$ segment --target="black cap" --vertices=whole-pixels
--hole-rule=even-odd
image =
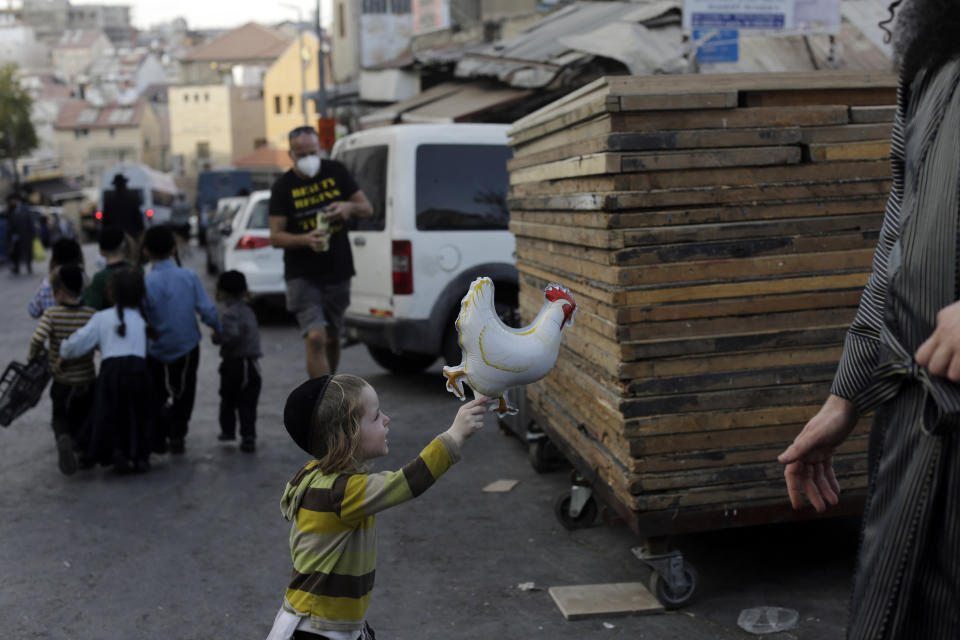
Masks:
[[[284,425],[291,437],[298,446],[310,455],[315,455],[309,450],[310,432],[313,421],[328,385],[333,376],[327,375],[308,380],[293,390],[288,396],[284,410]]]
[[[125,185],[129,182],[127,178],[123,173],[118,173],[113,176],[112,184],[117,185],[121,184]]]

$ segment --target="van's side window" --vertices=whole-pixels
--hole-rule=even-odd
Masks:
[[[508,228],[509,214],[507,203],[508,175],[506,164],[512,153],[509,147],[501,145],[461,145],[427,144],[418,146],[416,166],[416,225],[418,230],[503,230]]]
[[[366,218],[351,218],[348,228],[352,230],[369,231],[383,231],[385,227],[385,209],[388,169],[388,148],[385,144],[342,151],[337,158],[351,174],[360,189],[367,197],[373,207],[373,216]]]

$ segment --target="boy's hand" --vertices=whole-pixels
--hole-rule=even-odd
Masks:
[[[447,432],[457,442],[458,446],[462,446],[467,438],[480,429],[483,425],[484,415],[486,411],[485,405],[489,399],[483,396],[478,396],[473,400],[464,404],[460,407],[454,420]]]

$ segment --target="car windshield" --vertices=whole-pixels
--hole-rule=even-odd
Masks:
[[[512,153],[509,147],[502,145],[462,145],[428,144],[418,146],[416,166],[416,225],[418,230],[500,230],[509,228],[509,211],[507,205],[508,172],[506,164]]]

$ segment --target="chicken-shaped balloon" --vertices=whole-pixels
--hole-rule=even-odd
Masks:
[[[546,376],[554,366],[558,355],[563,329],[573,321],[576,304],[568,289],[558,284],[549,284],[544,291],[545,303],[535,320],[526,327],[516,329],[506,326],[497,315],[494,304],[494,285],[490,278],[482,277],[474,280],[461,302],[461,309],[456,321],[463,358],[459,366],[442,368],[447,379],[446,389],[461,399],[465,399],[463,384],[464,380],[475,392],[500,401],[493,410],[500,416],[518,413],[517,409],[507,403],[504,394],[508,388],[532,383]]]

